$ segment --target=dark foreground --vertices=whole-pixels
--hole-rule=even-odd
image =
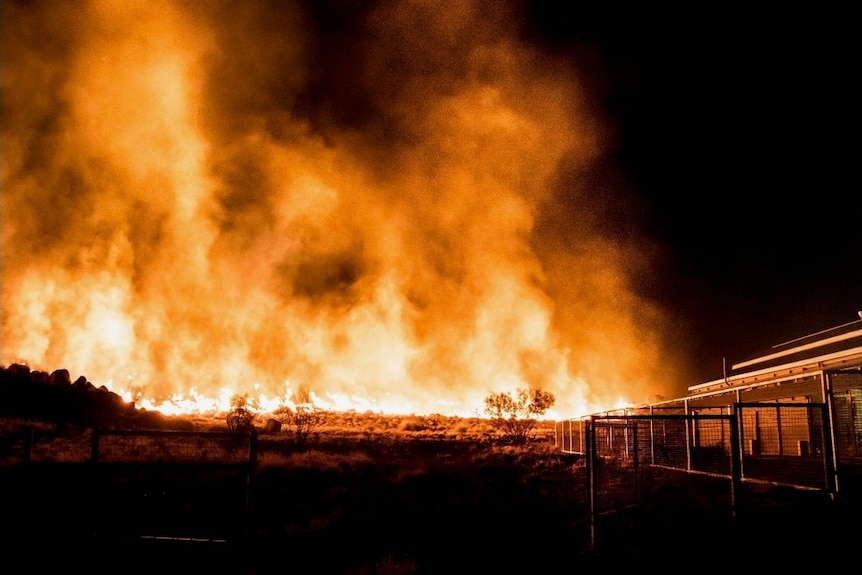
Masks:
[[[777,568],[796,565],[802,559],[820,567],[838,565],[859,546],[859,502],[849,495],[832,501],[823,494],[778,488],[748,490],[734,518],[725,500],[694,477],[678,475],[646,496],[642,506],[590,521],[582,462],[558,453],[544,443],[517,448],[471,442],[428,440],[320,444],[302,453],[270,453],[253,472],[242,466],[155,464],[32,463],[0,467],[2,534],[6,573],[65,573],[82,570],[92,573],[338,573],[353,574],[521,572],[556,573],[635,566],[676,570],[720,566]]]

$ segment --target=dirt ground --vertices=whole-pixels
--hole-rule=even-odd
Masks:
[[[637,487],[637,505],[611,509],[613,513],[591,514],[584,459],[562,453],[553,444],[553,425],[539,425],[526,446],[505,445],[485,420],[348,413],[330,415],[301,451],[283,433],[260,433],[254,464],[208,462],[197,454],[188,461],[142,456],[133,461],[91,461],[95,427],[190,431],[225,431],[225,421],[202,418],[169,418],[137,410],[109,393],[82,382],[58,381],[21,370],[0,370],[0,532],[4,561],[2,573],[131,573],[320,574],[556,573],[643,568],[665,570],[823,567],[842,566],[858,549],[862,511],[862,472],[843,469],[838,495],[750,483],[730,499],[727,481],[673,472]],[[630,495],[622,483],[605,486],[602,496]]]
[[[342,573],[347,574],[520,572],[554,573],[597,568],[647,567],[655,563],[677,566],[731,564],[793,566],[800,556],[812,557],[825,566],[858,543],[858,502],[849,496],[834,502],[821,493],[779,488],[747,488],[733,514],[722,485],[678,473],[644,494],[640,506],[590,520],[583,461],[560,453],[545,439],[517,447],[491,442],[433,438],[411,435],[382,437],[324,434],[303,452],[294,452],[282,441],[261,440],[259,464],[250,474],[247,467],[167,464],[122,465],[43,462],[0,466],[3,537],[20,572],[58,573],[86,567],[90,573]]]

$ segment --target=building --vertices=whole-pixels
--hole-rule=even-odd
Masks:
[[[739,414],[740,453],[744,461],[767,460],[790,462],[810,458],[821,460],[834,476],[827,481],[836,488],[841,469],[862,464],[862,319],[773,346],[766,353],[732,365],[723,378],[689,387],[687,397],[638,408],[628,413],[704,415],[709,414]],[[696,424],[690,433],[690,443],[698,449],[725,443],[726,439],[702,432]]]
[[[838,492],[843,477],[855,477],[862,468],[862,319],[770,347],[765,353],[730,366],[722,378],[689,387],[686,397],[556,422],[555,440],[564,452],[586,454],[592,441],[594,455],[639,459],[645,463],[696,472],[735,476],[745,480],[796,486]]]

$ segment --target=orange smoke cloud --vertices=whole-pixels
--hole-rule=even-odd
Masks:
[[[624,401],[641,402],[665,392],[674,378],[665,353],[662,312],[639,297],[632,284],[649,271],[650,250],[639,238],[610,238],[602,234],[591,183],[608,137],[571,67],[517,38],[517,14],[475,3],[388,2],[350,16],[357,24],[350,33],[314,31],[312,14],[299,3],[92,2],[43,5],[3,4],[2,145],[2,360],[51,369],[63,367],[113,389],[157,400],[255,390],[274,397],[301,386],[330,406],[362,406],[389,411],[474,415],[488,392],[535,384],[556,394],[556,412],[569,417]]]

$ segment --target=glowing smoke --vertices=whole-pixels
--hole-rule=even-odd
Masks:
[[[602,233],[590,183],[608,138],[572,66],[517,38],[517,18],[496,2],[389,2],[327,15],[290,2],[148,2],[4,3],[2,18],[2,360],[47,369],[64,368],[118,391],[134,390],[152,399],[257,388],[276,397],[292,385],[307,387],[321,400],[353,397],[391,411],[473,414],[488,392],[535,384],[557,394],[557,412],[570,416],[619,401],[645,401],[666,390],[672,379],[662,345],[662,316],[632,289],[633,278],[649,273],[650,249],[637,238],[610,238]]]

